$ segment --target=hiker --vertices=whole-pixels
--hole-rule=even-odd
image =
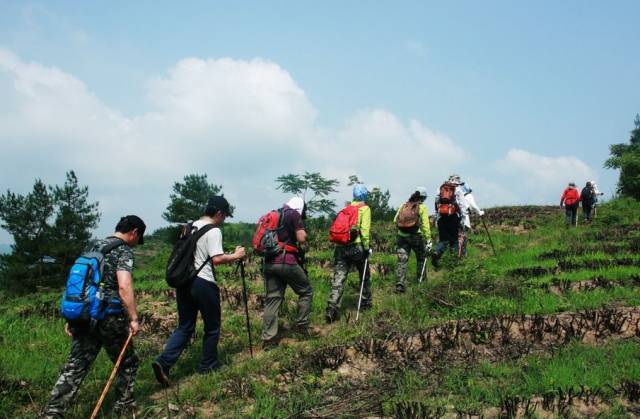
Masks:
[[[370,244],[371,209],[366,203],[368,196],[368,189],[363,184],[356,184],[353,189],[353,200],[340,212],[347,215],[353,213],[353,222],[349,227],[350,240],[340,242],[334,241],[336,245],[334,253],[334,270],[329,298],[327,306],[325,319],[328,324],[337,319],[342,300],[344,288],[344,283],[351,267],[357,267],[359,274],[359,282],[364,280],[362,292],[362,300],[361,309],[366,310],[372,308],[372,299],[370,271],[367,260],[371,253]],[[341,218],[339,213],[334,222],[333,229]]]
[[[592,189],[593,187],[594,199],[593,204],[592,206],[594,214],[594,218],[597,213],[597,207],[599,200],[598,196],[602,196],[605,194],[604,193],[600,191],[595,181],[591,181]]]
[[[245,257],[245,248],[238,245],[233,253],[225,254],[223,250],[222,232],[220,228],[227,217],[232,217],[230,205],[224,196],[212,196],[208,201],[201,218],[193,223],[193,227],[200,229],[209,224],[214,226],[198,239],[196,246],[193,263],[194,269],[202,268],[195,278],[187,285],[176,289],[176,298],[178,314],[178,325],[167,341],[164,350],[152,363],[152,367],[157,380],[164,387],[169,386],[169,371],[177,361],[182,352],[187,346],[196,326],[198,311],[201,315],[204,323],[202,355],[197,368],[198,374],[206,374],[214,371],[220,367],[217,349],[221,326],[220,292],[216,280],[215,265],[235,263]]]
[[[580,201],[580,194],[576,188],[576,184],[574,182],[570,182],[567,188],[563,192],[560,203],[560,208],[564,207],[565,209],[566,218],[565,223],[568,228],[570,225],[575,226],[577,223],[577,211]]]
[[[104,319],[95,321],[68,321],[64,328],[67,335],[71,337],[71,349],[69,357],[50,395],[50,398],[41,417],[48,418],[64,417],[64,413],[97,356],[103,346],[114,364],[130,334],[136,335],[140,329],[133,287],[132,275],[134,263],[133,247],[143,244],[146,226],[142,219],[134,215],[128,215],[120,219],[113,234],[92,244],[89,250],[98,252],[105,247],[112,248],[105,255],[101,284],[105,300],[109,302]],[[115,415],[132,414],[135,408],[133,389],[139,362],[132,343],[127,347],[117,374],[115,403],[113,409]]]
[[[478,206],[472,193],[472,188],[458,177],[457,180],[460,182],[458,187],[462,193],[463,197],[460,204],[460,211],[463,216],[462,223],[462,236],[463,234],[462,242],[461,255],[467,256],[467,247],[468,233],[471,228],[470,215],[472,210],[481,217],[484,215],[484,211]]]
[[[459,257],[462,255],[462,247],[464,239],[464,229],[462,210],[466,211],[467,207],[463,191],[459,186],[461,182],[459,175],[452,175],[440,186],[435,200],[436,218],[436,223],[438,230],[439,241],[434,252],[432,253],[431,258],[432,263],[435,268],[439,268],[439,261],[448,246],[452,253],[455,249]]]
[[[582,206],[583,212],[583,221],[585,224],[591,222],[591,213],[594,206],[597,200],[597,196],[593,187],[593,185],[589,180],[585,186],[582,190],[580,194],[580,201]]]
[[[398,210],[394,218],[394,222],[397,228],[397,267],[396,271],[397,281],[395,287],[395,293],[405,293],[405,287],[406,275],[408,262],[411,250],[413,250],[416,256],[416,273],[417,281],[420,282],[423,275],[426,256],[432,249],[431,233],[428,213],[424,202],[428,196],[425,187],[417,187],[407,202],[402,205]]]
[[[276,232],[279,245],[283,250],[275,256],[265,256],[264,263],[265,288],[266,292],[265,305],[263,317],[263,325],[262,340],[264,349],[269,349],[278,345],[278,312],[283,301],[287,284],[298,296],[298,313],[295,328],[296,333],[309,338],[309,322],[313,293],[312,286],[302,265],[300,245],[305,243],[307,236],[303,219],[304,201],[299,197],[293,197],[285,204],[279,212],[279,220]]]

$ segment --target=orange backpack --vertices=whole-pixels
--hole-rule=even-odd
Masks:
[[[455,214],[460,211],[459,207],[456,201],[455,191],[457,186],[455,183],[446,182],[441,185],[439,193],[438,212],[441,215],[446,216]]]

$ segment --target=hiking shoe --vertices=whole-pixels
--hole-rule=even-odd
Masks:
[[[263,340],[261,345],[264,352],[269,351],[278,348],[279,344],[279,339],[276,337],[273,338],[268,340]]]
[[[361,305],[360,310],[362,311],[366,311],[372,308],[372,306],[373,306],[371,302],[363,302]]]
[[[156,378],[163,388],[169,387],[170,383],[168,372],[158,361],[154,361],[151,365],[154,372]]]
[[[332,309],[327,309],[325,317],[326,323],[328,324],[332,323],[337,320],[338,314],[336,310]]]
[[[395,293],[399,294],[404,293],[405,293],[405,286],[402,284],[396,284],[395,287]]]
[[[438,269],[439,267],[439,260],[440,256],[436,253],[432,253],[431,256],[431,262],[434,268]]]
[[[318,332],[314,330],[307,325],[303,325],[305,326],[298,326],[294,329],[294,333],[298,336],[304,339],[314,338],[319,336]]]

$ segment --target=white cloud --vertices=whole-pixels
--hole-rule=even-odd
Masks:
[[[0,141],[3,151],[0,155],[0,189],[26,193],[37,177],[50,184],[62,184],[65,170],[75,169],[81,182],[90,186],[91,199],[100,201],[103,214],[101,234],[106,233],[122,213],[139,213],[152,229],[164,224],[161,218],[173,183],[189,173],[208,173],[210,181],[222,185],[226,195],[237,208],[236,220],[254,221],[261,213],[287,200],[275,187],[274,179],[281,174],[317,171],[346,183],[347,175],[358,174],[366,182],[391,190],[393,205],[399,205],[419,184],[434,189],[452,171],[458,171],[472,159],[454,140],[445,134],[433,131],[420,121],[401,119],[384,108],[358,111],[339,128],[322,127],[317,124],[317,111],[289,73],[275,63],[261,59],[246,60],[186,58],[146,84],[151,110],[139,116],[128,116],[106,105],[82,81],[60,69],[22,60],[10,50],[0,48]],[[345,186],[337,200],[348,199],[348,192]]]

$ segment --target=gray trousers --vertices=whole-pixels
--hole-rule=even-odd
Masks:
[[[303,270],[299,265],[277,264],[266,264],[264,268],[266,295],[263,319],[263,327],[262,340],[269,340],[277,336],[278,330],[278,312],[283,301],[287,285],[289,285],[298,296],[298,310],[296,322],[296,326],[300,328],[304,328],[308,326],[313,295],[313,290],[310,282],[307,276]]]
[[[411,250],[415,251],[417,264],[416,273],[416,279],[419,279],[426,256],[425,243],[423,236],[419,234],[412,234],[408,236],[397,235],[397,269],[396,267],[397,284],[404,286],[406,281],[406,274]]]
[[[346,280],[349,272],[352,267],[356,268],[358,272],[358,284],[360,284],[364,274],[364,283],[362,303],[363,307],[370,307],[372,303],[372,299],[371,282],[369,265],[366,266],[366,271],[364,271],[365,255],[360,245],[353,244],[345,246],[336,246],[334,254],[334,269],[330,293],[327,307],[327,311],[337,312],[341,305],[344,288],[344,283]]]

